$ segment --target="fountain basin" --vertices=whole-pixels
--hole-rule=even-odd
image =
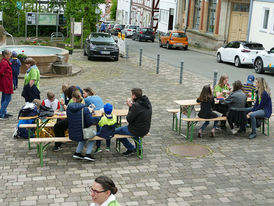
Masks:
[[[52,73],[52,64],[57,61],[57,57],[59,56],[63,56],[64,63],[67,63],[69,58],[69,54],[67,50],[61,48],[45,46],[27,45],[8,45],[10,46],[6,46],[0,47],[0,58],[2,58],[2,54],[1,54],[3,50],[7,49],[11,51],[16,51],[17,53],[18,54],[23,53],[29,57],[33,58],[36,62],[41,74]],[[20,73],[25,73],[27,69],[25,65],[22,63],[21,69]]]

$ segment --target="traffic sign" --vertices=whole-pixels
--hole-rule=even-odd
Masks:
[[[22,2],[18,1],[17,0],[16,5],[17,9],[21,10],[22,8]]]

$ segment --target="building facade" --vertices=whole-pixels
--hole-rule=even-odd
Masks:
[[[158,27],[158,31],[163,32],[168,32],[166,31],[171,30],[175,29],[177,22],[177,0],[161,0],[159,4],[159,14]]]
[[[269,50],[274,47],[274,1],[272,0],[254,0],[251,4],[251,16],[250,21],[253,24],[249,24],[249,29],[248,40],[250,41],[262,43],[264,45],[265,49]]]
[[[127,24],[131,24],[130,16],[131,12],[131,1],[133,0],[118,0],[117,4],[116,21],[117,23],[127,25]]]
[[[189,42],[198,46],[215,49],[227,42],[235,40],[246,40],[248,25],[249,10],[250,4],[250,0],[179,0],[178,5],[179,10],[177,15],[179,24],[178,25],[180,29],[186,29],[189,38]]]

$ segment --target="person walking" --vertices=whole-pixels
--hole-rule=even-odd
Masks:
[[[11,115],[7,113],[7,108],[11,100],[11,97],[13,93],[13,81],[12,70],[11,65],[9,61],[11,57],[11,51],[7,50],[2,51],[2,53],[3,57],[0,64],[0,91],[2,92],[1,103],[0,116],[0,120],[4,120],[8,119]]]
[[[15,91],[18,87],[18,77],[20,73],[21,62],[20,61],[17,57],[17,54],[14,50],[12,53],[12,59],[10,61],[12,69],[13,79],[13,87]]]
[[[152,110],[152,106],[147,96],[143,95],[142,94],[142,90],[139,88],[133,88],[131,91],[131,98],[127,100],[127,104],[129,107],[129,111],[127,117],[126,117],[129,124],[115,129],[115,133],[118,134],[123,134],[132,136],[137,137],[142,137],[148,133],[150,129],[151,124]],[[136,148],[130,143],[128,139],[124,138],[120,140],[127,149],[128,150],[122,154],[124,155],[128,155],[132,153],[133,153]],[[137,147],[137,138],[134,138],[136,142],[135,143]]]
[[[104,23],[103,21],[100,26],[100,32],[105,32],[106,28],[105,24]]]

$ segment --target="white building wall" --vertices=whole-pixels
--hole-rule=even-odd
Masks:
[[[270,2],[254,1],[253,3],[253,7],[251,20],[249,38],[248,40],[250,41],[262,43],[265,48],[265,49],[269,50],[270,48],[274,47],[274,2]],[[269,10],[267,28],[263,28],[264,26],[262,25],[266,25],[264,22],[265,10]]]
[[[176,12],[177,6],[177,0],[161,0],[159,4],[159,11],[160,9],[159,16],[158,27],[158,31],[162,32],[166,32],[168,31],[169,15],[169,11],[170,9],[174,9],[173,22],[173,30],[175,26],[177,21],[176,19],[177,15],[177,10]]]
[[[117,13],[119,14],[116,18],[117,23],[124,24],[130,24],[130,1],[132,0],[118,0],[117,5]]]

